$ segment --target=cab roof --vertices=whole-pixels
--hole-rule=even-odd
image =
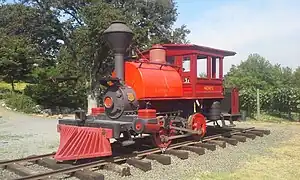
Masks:
[[[159,44],[162,46],[166,48],[167,57],[168,56],[182,56],[190,54],[207,55],[221,57],[229,56],[233,56],[237,53],[236,52],[218,49],[213,48],[209,47],[192,44]],[[149,54],[150,49],[147,50],[142,52],[142,53],[144,56],[148,56]]]

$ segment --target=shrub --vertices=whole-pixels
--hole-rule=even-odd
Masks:
[[[79,86],[79,88],[76,83],[63,83],[45,82],[41,82],[43,83],[32,85],[28,85],[24,90],[24,94],[32,98],[37,104],[41,105],[45,108],[65,107],[77,109],[78,107],[83,108],[86,106],[86,100],[85,89]]]
[[[290,119],[293,112],[298,113],[300,113],[300,89],[294,88],[288,88],[283,87],[279,88],[274,88],[266,90],[261,90],[260,93],[260,107],[261,111],[275,115],[277,115],[287,114]],[[241,109],[246,110],[249,114],[253,116],[255,114],[256,110],[257,102],[256,103],[257,99],[256,89],[247,89],[243,90],[240,90],[240,101]]]
[[[0,86],[0,99],[5,99],[11,92],[11,90],[6,88],[4,88]]]
[[[5,102],[7,106],[13,109],[17,109],[17,111],[20,111],[26,113],[36,113],[37,111],[36,109],[37,105],[31,98],[23,94],[19,94],[15,93],[14,94],[10,94],[6,97]]]

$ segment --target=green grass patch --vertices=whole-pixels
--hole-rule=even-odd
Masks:
[[[26,86],[29,84],[24,82],[20,82],[18,83],[14,83],[15,90],[19,91],[23,91],[26,87]],[[7,83],[2,81],[1,83],[0,81],[0,89],[5,89],[10,90],[12,89],[11,84]]]
[[[300,167],[300,127],[299,130],[290,140],[281,143],[278,147],[269,149],[269,155],[260,156],[258,155],[253,157],[253,159],[248,162],[241,164],[240,168],[232,172],[223,172],[219,173],[213,172],[201,172],[192,177],[188,177],[185,179],[194,180],[199,180],[203,179],[208,180],[229,180],[233,179],[238,180],[260,180],[264,179],[281,180],[292,180],[299,179],[300,173],[299,169]],[[223,165],[226,166],[226,164]]]
[[[275,116],[266,114],[262,114],[258,117],[256,116],[253,118],[248,118],[247,121],[263,122],[281,123],[291,121],[289,120],[288,119]]]

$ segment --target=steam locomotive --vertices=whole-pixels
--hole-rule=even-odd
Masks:
[[[229,120],[231,125],[233,120],[240,119],[238,99],[238,92],[236,88],[232,89],[230,95],[226,96],[223,84],[223,59],[227,56],[234,56],[235,52],[222,50],[190,44],[155,44],[149,50],[142,52],[139,58],[130,58],[124,62],[124,55],[127,51],[133,37],[133,33],[122,21],[114,21],[104,32],[104,37],[114,53],[115,67],[111,77],[101,79],[101,84],[107,87],[106,93],[103,97],[103,107],[92,108],[92,114],[87,114],[83,111],[76,111],[74,119],[60,119],[57,128],[60,135],[60,144],[54,158],[59,161],[99,157],[112,155],[112,148],[110,139],[114,139],[123,146],[133,145],[137,137],[150,136],[156,146],[164,150],[171,144],[172,140],[184,137],[192,137],[199,140],[206,134],[208,122],[218,126],[220,121],[225,125],[225,120]],[[205,77],[197,77],[197,65],[200,61],[206,63],[205,70]]]

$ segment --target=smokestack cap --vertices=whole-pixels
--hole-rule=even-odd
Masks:
[[[109,27],[105,30],[103,34],[105,39],[112,50],[116,53],[124,54],[129,46],[131,42],[133,37],[133,33],[131,29],[127,26],[126,26],[125,22],[121,21],[113,21]]]

